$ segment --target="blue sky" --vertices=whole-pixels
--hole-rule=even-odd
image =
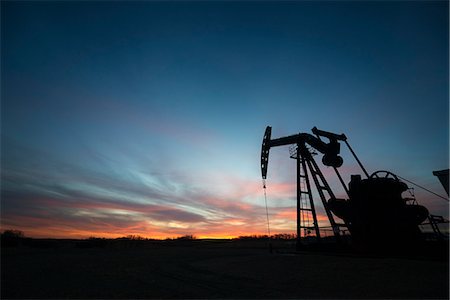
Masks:
[[[193,2],[28,2],[2,1],[1,101],[2,227],[21,229],[33,236],[77,237],[134,234],[159,237],[192,234],[200,236],[228,236],[265,232],[265,215],[259,163],[261,141],[266,125],[272,125],[274,137],[310,131],[312,127],[345,134],[370,173],[380,169],[387,169],[441,194],[446,193],[431,171],[449,168],[448,38],[448,3],[444,1],[384,2],[219,2],[215,1]],[[269,204],[275,231],[283,232],[295,230],[291,213],[295,211],[295,167],[286,147],[272,150],[268,176]],[[419,203],[425,204],[432,213],[448,216],[448,202],[416,189]],[[344,170],[346,181],[356,169],[355,161],[345,159]]]

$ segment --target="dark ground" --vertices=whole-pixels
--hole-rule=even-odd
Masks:
[[[285,249],[271,255],[263,242],[232,242],[192,241],[188,243],[173,243],[155,242],[137,245],[108,246],[103,248],[65,246],[36,248],[27,246],[3,248],[1,255],[1,298],[139,298],[319,298],[323,299],[336,298],[378,298],[414,299],[418,298],[449,299],[449,271],[447,259],[425,258],[420,256],[404,258],[388,256],[302,251],[296,254]]]

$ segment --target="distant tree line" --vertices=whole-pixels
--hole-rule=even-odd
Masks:
[[[148,238],[137,235],[131,235],[115,238],[108,238],[91,236],[91,237],[84,239],[54,239],[50,238],[46,239],[41,238],[37,239],[26,237],[23,231],[11,229],[2,231],[0,242],[1,247],[9,247],[26,246],[44,248],[58,248],[62,247],[89,248],[120,247],[132,247],[146,245],[152,242],[185,242],[197,240],[197,238],[193,235],[185,235],[171,238],[167,238],[164,240]]]
[[[24,231],[9,229],[1,232],[1,247],[8,247],[27,246],[45,248],[54,248],[70,246],[71,245],[77,248],[93,248],[116,247],[132,247],[152,244],[152,242],[187,243],[198,240],[196,236],[189,234],[171,238],[167,238],[163,240],[148,238],[137,235],[131,235],[115,238],[105,238],[92,236],[86,239],[34,239],[25,236]],[[269,235],[248,235],[246,236],[240,236],[231,240],[243,241],[260,240],[269,240]],[[284,241],[292,240],[296,239],[296,235],[289,233],[278,233],[270,236],[270,239]]]
[[[5,230],[1,235],[0,242],[2,247],[13,247],[17,246],[22,243],[22,242],[25,238],[25,236],[23,232],[19,230],[15,230],[9,229],[10,230]]]
[[[296,234],[286,233],[278,233],[280,234],[275,234],[270,236],[270,239],[277,240],[292,240],[296,239]],[[267,235],[250,235],[246,236],[240,236],[235,239],[239,240],[256,240],[269,239],[269,236]]]

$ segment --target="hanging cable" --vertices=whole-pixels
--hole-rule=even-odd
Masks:
[[[449,202],[449,199],[434,192],[428,189],[413,182],[402,177],[398,175],[396,175],[397,177],[414,185],[420,188],[441,198],[448,202]]]
[[[270,225],[269,216],[267,200],[266,187],[265,180],[263,180],[264,197],[265,201],[266,217],[267,224],[267,228],[269,239],[271,235],[270,229]]]
[[[264,197],[265,203],[266,215],[267,227],[269,242],[269,250],[271,254],[272,252],[271,236],[270,227],[269,214],[267,200],[266,187],[266,183],[264,178],[263,180]]]

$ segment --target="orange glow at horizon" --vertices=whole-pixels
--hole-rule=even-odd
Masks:
[[[106,238],[117,238],[131,235],[154,239],[159,239],[174,238],[187,235],[192,235],[197,238],[235,238],[240,236],[261,235],[267,235],[267,226],[264,220],[249,224],[239,219],[232,219],[224,220],[215,224],[205,224],[197,223],[198,227],[192,224],[185,228],[171,224],[171,227],[162,227],[152,226],[147,222],[141,222],[133,226],[121,228],[107,224],[98,224],[98,226],[87,226],[84,228],[78,228],[61,223],[57,224],[46,223],[42,225],[42,220],[33,219],[33,223],[40,226],[26,225],[17,225],[2,224],[1,231],[11,229],[19,230],[23,232],[26,237],[39,238],[67,238],[82,239],[91,237]],[[295,221],[277,217],[271,220],[271,234],[288,233],[294,233],[295,229]]]
[[[154,239],[174,238],[189,235],[199,238],[235,238],[240,236],[267,235],[267,226],[262,197],[262,185],[256,181],[230,179],[229,184],[236,187],[225,196],[217,195],[200,194],[199,198],[189,207],[180,201],[180,205],[158,204],[143,204],[138,202],[102,201],[87,198],[80,201],[63,201],[59,199],[49,197],[23,198],[25,204],[32,200],[36,208],[35,215],[22,215],[18,213],[3,216],[0,227],[1,231],[10,229],[21,230],[27,237],[38,238],[71,238],[80,239],[92,237],[107,238],[117,238],[131,235]],[[290,207],[276,207],[286,200],[291,201],[295,192],[296,184],[288,182],[275,182],[269,186],[272,199],[269,198],[270,234],[296,234],[296,210],[294,201]],[[330,224],[319,203],[316,207],[318,223],[320,227],[325,227]],[[311,215],[309,223],[313,224]]]
[[[1,231],[8,230],[19,230],[23,232],[26,237],[35,238],[75,239],[84,239],[93,237],[98,238],[108,238],[112,239],[130,236],[138,236],[144,238],[161,240],[180,237],[190,235],[200,239],[230,239],[242,236],[251,236],[255,235],[259,236],[263,235],[267,235],[267,231],[261,230],[247,231],[243,230],[216,232],[198,232],[172,233],[161,231],[155,231],[149,234],[149,232],[132,230],[129,231],[125,230],[113,233],[109,232],[93,231],[79,230],[73,229],[73,230],[57,228],[47,228],[37,229],[26,227],[14,227],[16,228],[8,227],[2,228]],[[279,231],[275,231],[271,234],[288,233],[292,233],[294,232]]]

